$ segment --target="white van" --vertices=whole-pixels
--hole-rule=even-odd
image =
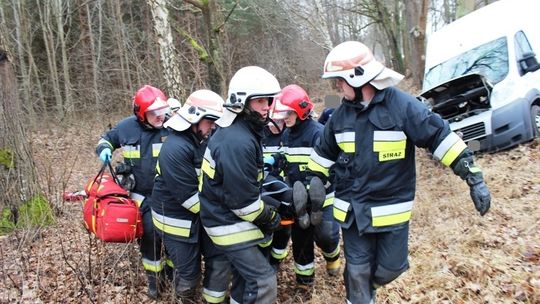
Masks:
[[[540,0],[500,0],[477,10],[447,25],[429,36],[426,51],[426,64],[422,96],[434,112],[439,114],[450,123],[450,127],[466,141],[471,149],[478,151],[496,151],[509,148],[540,135],[540,66],[535,55],[540,53]]]

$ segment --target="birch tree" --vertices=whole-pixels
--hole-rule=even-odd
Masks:
[[[181,99],[181,98],[186,96],[181,82],[180,71],[178,64],[179,61],[174,43],[168,18],[169,18],[168,4],[168,0],[149,0],[148,3],[150,5],[154,24],[154,28],[157,38],[160,50],[160,55],[164,78],[167,84],[167,91],[170,96]]]

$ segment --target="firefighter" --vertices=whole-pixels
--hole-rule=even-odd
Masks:
[[[339,226],[334,220],[332,214],[332,204],[333,194],[332,187],[326,188],[318,178],[313,179],[308,182],[305,170],[312,150],[319,139],[324,127],[312,118],[313,104],[306,91],[298,85],[290,85],[285,87],[276,99],[274,112],[283,113],[286,128],[282,136],[283,149],[287,160],[285,172],[287,182],[293,186],[293,192],[296,215],[297,219],[292,227],[292,243],[297,286],[306,290],[314,283],[314,242],[321,249],[325,260],[327,273],[331,275],[337,275],[340,267]],[[273,263],[278,263],[286,256],[282,253],[286,248],[287,240],[279,240],[280,236],[287,237],[283,234],[274,236],[272,252]],[[295,198],[305,196],[304,184],[308,185],[309,200],[299,200]]]
[[[230,81],[223,116],[216,122],[221,126],[210,139],[204,155],[202,167],[203,175],[202,190],[200,194],[202,223],[212,242],[222,249],[232,265],[231,303],[274,303],[277,296],[277,283],[275,273],[258,245],[270,242],[272,232],[279,227],[280,217],[276,209],[261,199],[261,186],[263,178],[263,157],[261,143],[264,127],[267,122],[269,108],[275,94],[279,93],[280,87],[276,78],[266,70],[256,66],[248,66],[237,71]]]
[[[481,171],[474,163],[473,154],[460,137],[450,129],[448,123],[438,115],[431,112],[416,98],[394,87],[404,77],[376,60],[370,50],[361,42],[349,41],[340,44],[330,51],[325,60],[323,79],[334,79],[343,96],[342,104],[336,109],[327,123],[320,140],[311,155],[308,169],[323,178],[328,178],[330,166],[334,174],[335,194],[333,206],[334,218],[341,224],[346,262],[344,277],[346,288],[347,303],[373,303],[375,299],[375,289],[394,280],[407,269],[409,222],[415,194],[416,175],[415,170],[415,146],[429,149],[437,159],[467,182],[473,202],[480,215],[484,215],[490,207],[490,192],[483,179]]]
[[[157,298],[158,292],[159,275],[165,266],[161,258],[161,240],[155,236],[152,220],[150,204],[157,159],[162,144],[169,132],[162,126],[169,108],[165,94],[161,90],[149,85],[145,85],[136,92],[133,98],[133,109],[134,115],[121,120],[116,126],[105,133],[99,141],[95,151],[102,162],[107,163],[111,161],[112,152],[121,147],[123,156],[123,174],[133,179],[130,183],[130,196],[139,206],[143,219],[144,234],[139,242],[143,266],[146,271],[148,283],[148,297]]]
[[[230,278],[229,262],[221,252],[211,242],[202,227],[199,215],[200,205],[198,191],[198,184],[203,156],[207,141],[212,131],[215,127],[215,121],[222,116],[224,100],[217,94],[208,90],[198,90],[190,95],[183,106],[163,125],[169,128],[170,133],[161,150],[158,160],[157,171],[152,196],[153,200],[152,213],[154,226],[161,234],[168,255],[174,265],[173,283],[176,296],[184,302],[196,301],[196,292],[201,276],[201,252],[204,257],[205,267],[202,295],[206,303],[221,303],[225,301],[226,292]]]

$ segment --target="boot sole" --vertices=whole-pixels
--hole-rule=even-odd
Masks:
[[[299,226],[303,229],[308,228],[310,224],[309,220],[309,216],[307,213],[307,208],[308,194],[304,186],[300,181],[296,181],[293,185],[293,203]]]
[[[326,190],[323,183],[320,178],[316,177],[313,177],[310,182],[309,192],[309,196],[311,203],[311,209],[313,212],[317,212],[321,210],[323,206],[326,199]]]

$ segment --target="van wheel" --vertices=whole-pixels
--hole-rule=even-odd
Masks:
[[[533,130],[533,135],[536,137],[540,137],[540,106],[538,105],[532,105],[531,110],[531,115]]]

